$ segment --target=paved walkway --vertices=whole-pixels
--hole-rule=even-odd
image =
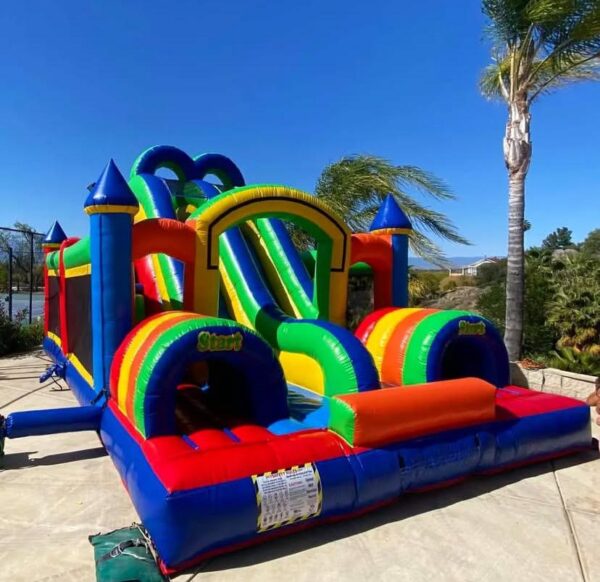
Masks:
[[[181,576],[176,581],[281,580],[300,582],[351,580],[404,580],[412,582],[524,580],[600,582],[600,467],[597,450],[574,457],[545,463],[493,477],[477,478],[445,490],[404,497],[395,505],[353,521],[327,526],[209,561],[192,574]],[[81,433],[17,439],[6,443],[6,455],[0,463],[0,581],[25,581],[52,580],[85,582],[94,580],[93,554],[87,536],[125,526],[138,519],[117,474],[94,433]],[[73,396],[51,382],[41,385],[36,380],[47,363],[40,354],[0,360],[0,412],[75,405]]]

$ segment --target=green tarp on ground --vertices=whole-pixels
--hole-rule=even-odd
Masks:
[[[90,536],[89,540],[94,549],[97,582],[164,582],[168,580],[160,571],[155,559],[149,540],[139,525],[134,525],[107,533]]]

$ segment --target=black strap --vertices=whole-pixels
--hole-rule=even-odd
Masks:
[[[99,564],[110,559],[115,558],[123,554],[126,549],[133,547],[144,547],[148,553],[149,549],[147,541],[143,538],[135,538],[137,539],[128,540],[121,542],[115,546],[107,553],[99,558],[95,563]]]
[[[105,396],[108,402],[108,390],[104,388],[102,388],[90,402],[90,405],[94,405],[104,396]]]

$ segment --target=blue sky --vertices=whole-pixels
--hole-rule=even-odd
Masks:
[[[40,1],[7,3],[0,18],[0,112],[0,156],[2,167],[0,226],[24,220],[44,232],[57,217],[69,235],[85,235],[88,221],[82,211],[86,185],[95,179],[111,156],[126,175],[136,155],[151,145],[166,143],[179,146],[192,154],[214,151],[229,155],[238,163],[249,182],[277,182],[311,191],[322,167],[346,154],[369,152],[386,157],[397,163],[419,165],[443,178],[458,196],[457,202],[437,204],[475,245],[468,248],[441,242],[448,255],[493,255],[506,253],[506,177],[500,148],[506,109],[500,104],[488,103],[478,94],[477,79],[490,54],[483,35],[484,23],[478,0],[400,2],[393,0],[348,1],[184,0],[173,2],[146,0],[87,2],[64,0],[59,3]],[[539,101],[533,112],[534,158],[528,183],[526,216],[534,224],[526,242],[535,244],[557,226],[570,226],[577,241],[600,224],[600,167],[596,140],[600,129],[600,84],[573,87]]]

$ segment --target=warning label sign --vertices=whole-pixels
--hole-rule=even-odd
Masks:
[[[261,532],[273,529],[319,515],[322,507],[322,489],[318,470],[313,463],[307,463],[303,465],[252,476],[255,489],[258,512],[257,529]]]

